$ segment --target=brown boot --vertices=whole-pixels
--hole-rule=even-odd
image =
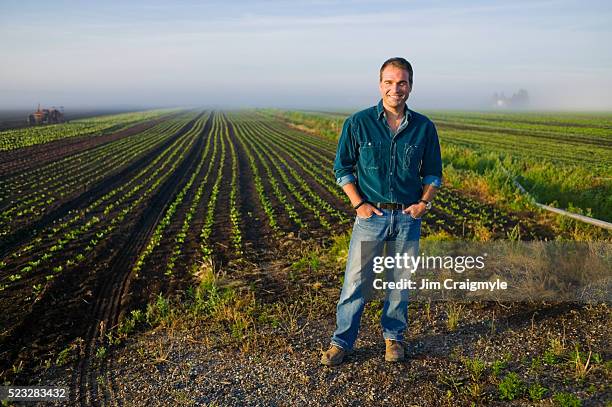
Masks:
[[[385,360],[389,362],[396,362],[403,361],[405,353],[404,352],[404,346],[402,342],[389,339],[385,339],[386,349],[385,356]]]
[[[352,353],[352,351],[348,351],[336,345],[331,345],[331,347],[326,351],[322,353],[321,360],[321,364],[328,366],[334,366],[338,365],[342,363],[344,359],[344,357]]]

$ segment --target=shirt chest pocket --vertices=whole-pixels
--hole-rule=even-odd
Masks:
[[[369,170],[376,170],[380,168],[381,154],[381,144],[377,142],[368,141],[364,141],[359,143],[359,161],[363,168]]]
[[[403,170],[418,169],[422,159],[423,149],[421,145],[413,145],[405,144],[404,148],[400,158],[403,165]]]

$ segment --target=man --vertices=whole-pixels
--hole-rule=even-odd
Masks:
[[[331,348],[322,354],[321,363],[330,366],[340,364],[353,349],[366,299],[365,293],[372,289],[373,271],[369,266],[374,255],[379,255],[385,245],[388,251],[391,241],[398,252],[417,256],[422,216],[430,209],[437,189],[441,186],[442,166],[438,136],[434,125],[428,118],[407,108],[406,102],[412,89],[413,71],[409,62],[402,58],[392,58],[384,62],[380,70],[379,87],[382,98],[378,105],[353,114],[345,121],[338,145],[334,168],[337,181],[349,198],[356,212],[356,218],[352,234],[342,290],[337,307],[336,329],[331,340]],[[387,290],[381,320],[386,347],[385,360],[395,362],[404,360],[403,335],[407,325],[408,296],[407,289]],[[406,270],[400,270],[399,276],[406,276]],[[398,275],[394,269],[396,282]]]

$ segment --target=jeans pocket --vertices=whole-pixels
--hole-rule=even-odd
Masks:
[[[417,221],[421,221],[423,217],[423,215],[420,217],[416,218],[411,215],[413,214],[402,212],[403,216],[404,214],[405,219],[411,222]]]

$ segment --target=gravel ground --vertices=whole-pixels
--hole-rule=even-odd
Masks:
[[[552,394],[562,391],[573,393],[583,401],[583,406],[603,406],[612,403],[609,339],[612,335],[609,308],[604,304],[592,307],[569,305],[542,307],[534,314],[534,308],[518,304],[509,308],[492,305],[473,304],[465,308],[458,330],[450,333],[446,327],[444,304],[434,304],[430,314],[434,318],[426,318],[422,307],[411,310],[412,323],[407,335],[407,361],[391,365],[384,361],[384,346],[374,308],[366,311],[355,353],[340,367],[330,368],[319,365],[320,353],[327,345],[334,326],[333,315],[302,321],[290,336],[278,329],[263,333],[255,348],[241,351],[236,345],[224,345],[199,325],[183,323],[179,327],[161,328],[135,334],[109,353],[110,363],[107,377],[111,377],[114,399],[110,404],[129,406],[218,405],[228,406],[261,405],[271,406],[321,405],[469,406],[475,400],[476,405],[553,405]],[[577,382],[573,375],[574,369],[569,362],[534,369],[531,359],[546,352],[551,338],[561,338],[568,348],[573,343],[588,344],[603,357],[589,373],[585,381]],[[499,400],[498,384],[501,376],[510,371],[517,372],[526,384],[536,381],[549,389],[542,402],[531,402],[526,395],[512,402]],[[468,395],[473,381],[464,363],[465,357],[478,357],[488,366],[480,379],[481,389],[478,396]],[[40,378],[41,383],[67,384],[70,380],[70,369],[50,368]],[[491,363],[505,358],[506,365],[499,377],[492,374]],[[495,325],[490,323],[495,310]]]

